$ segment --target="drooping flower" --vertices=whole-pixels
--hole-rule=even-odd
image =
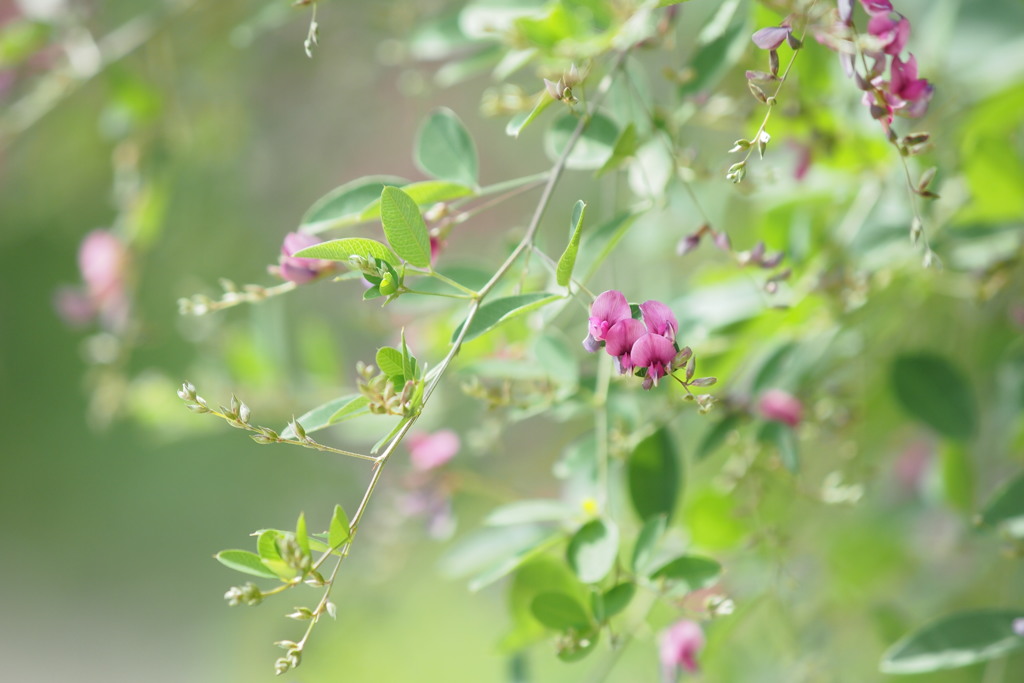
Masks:
[[[308,247],[318,244],[322,241],[318,237],[305,233],[290,232],[286,235],[281,246],[281,254],[278,267],[271,267],[271,271],[284,279],[298,284],[302,284],[312,281],[324,273],[334,269],[336,265],[332,261],[313,258],[305,258],[292,256],[297,252]]]
[[[424,471],[436,468],[448,462],[458,451],[460,447],[460,441],[458,436],[454,431],[445,429],[430,434],[424,433],[413,434],[408,437],[408,446],[413,467],[418,470]]]
[[[906,102],[908,106],[900,111],[901,114],[912,117],[922,116],[935,88],[925,79],[919,79],[916,58],[911,53],[905,63],[897,57],[892,60],[890,89],[892,94]]]
[[[685,670],[692,673],[698,670],[696,658],[705,643],[705,637],[700,625],[696,622],[684,619],[677,622],[670,627],[661,632],[659,639],[659,653],[663,680],[667,682],[673,682],[677,680],[681,671]]]
[[[758,405],[759,411],[765,419],[784,423],[795,428],[801,422],[803,414],[803,405],[797,398],[785,391],[778,389],[771,389],[762,395]]]
[[[600,346],[599,342],[606,340],[609,330],[617,323],[632,316],[629,305],[623,293],[617,290],[608,290],[599,295],[592,304],[588,324],[588,336],[583,342],[584,347],[590,352],[596,351]]]
[[[766,27],[757,31],[752,35],[751,39],[758,48],[766,50],[774,50],[781,46],[782,42],[786,41],[792,30],[790,27]]]
[[[668,374],[677,351],[672,341],[665,337],[657,334],[647,333],[639,338],[633,346],[629,354],[633,366],[637,368],[646,368],[646,374],[643,385],[645,389],[649,389],[653,386],[657,386],[658,380]]]
[[[901,16],[897,19],[893,19],[888,13],[873,15],[867,25],[869,34],[879,40],[880,46],[885,54],[897,56],[903,51],[909,37],[911,28],[910,23],[906,18]]]
[[[665,337],[673,342],[679,326],[677,320],[670,308],[660,301],[649,300],[639,305],[645,323],[649,332]]]
[[[648,332],[641,321],[631,318],[626,318],[616,323],[608,332],[606,338],[606,352],[618,359],[620,374],[624,374],[638,366],[630,353],[637,341]]]

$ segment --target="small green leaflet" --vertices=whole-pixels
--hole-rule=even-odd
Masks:
[[[332,549],[336,549],[350,540],[350,523],[346,514],[341,505],[336,505],[334,511],[330,524],[328,534],[328,543]]]
[[[1019,539],[1024,538],[1024,473],[1020,473],[1013,479],[1005,483],[1001,489],[996,493],[985,507],[976,520],[977,524],[990,527],[999,527],[1012,537]]]
[[[333,399],[305,413],[297,419],[307,433],[314,432],[346,419],[369,413],[367,399],[359,394],[350,394]],[[295,431],[290,424],[281,431],[281,438],[292,439],[296,437]]]
[[[401,352],[391,347],[383,347],[378,350],[375,360],[378,369],[390,379],[399,378],[404,378],[404,371]]]
[[[582,630],[587,628],[590,624],[590,617],[585,607],[570,595],[558,592],[545,592],[536,596],[531,603],[530,608],[534,617],[545,626],[552,629],[563,631],[571,629]]]
[[[481,306],[474,317],[464,337],[463,342],[473,339],[495,327],[499,324],[513,318],[535,310],[561,298],[560,296],[544,292],[514,295],[493,300]],[[464,325],[460,324],[453,333],[452,342],[457,339]]]
[[[545,90],[539,95],[540,99],[530,112],[522,112],[514,116],[508,123],[505,130],[506,134],[512,137],[517,138],[522,131],[542,112],[552,103],[555,101]]]
[[[215,557],[221,564],[233,570],[264,578],[277,579],[278,575],[265,566],[259,556],[254,553],[243,550],[225,550],[216,554]]]
[[[962,667],[1003,656],[1024,648],[1024,638],[1014,632],[1013,621],[1024,617],[1024,609],[1013,610],[982,610],[955,614],[933,623],[903,638],[886,651],[880,664],[881,672],[889,674],[918,674]]]
[[[441,180],[446,180],[474,187],[478,186],[478,158],[475,144],[463,124],[451,110],[443,108],[435,110],[419,130],[415,147],[415,160],[418,167],[427,174]]]
[[[556,281],[559,286],[566,286],[570,283],[579,248],[581,232],[586,208],[586,203],[579,199],[574,206],[571,222],[571,228],[572,232],[569,244],[559,259],[556,270]]]
[[[363,238],[344,238],[325,242],[311,246],[296,252],[294,256],[304,258],[314,258],[346,262],[353,256],[360,256],[372,263],[374,258],[379,258],[393,266],[401,262],[397,256],[385,245],[374,240]]]
[[[387,241],[398,255],[413,266],[424,268],[430,267],[430,241],[425,223],[416,201],[402,190],[396,187],[388,186],[383,189],[380,200],[380,218]]]
[[[582,582],[591,584],[601,581],[613,568],[618,551],[618,529],[612,522],[599,519],[594,519],[583,525],[570,539],[567,550],[567,558],[571,567]]]

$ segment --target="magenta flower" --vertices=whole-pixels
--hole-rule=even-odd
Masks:
[[[678,326],[676,318],[670,308],[662,302],[650,300],[639,305],[645,323],[649,332],[665,337],[671,341],[674,341]]]
[[[916,58],[909,54],[907,62],[903,62],[898,57],[894,57],[891,68],[891,78],[890,89],[893,95],[905,101],[908,105],[901,113],[907,116],[916,117],[923,115],[934,90],[933,86],[925,79],[919,79]]]
[[[648,332],[641,321],[631,318],[626,318],[616,323],[608,332],[606,338],[606,352],[618,359],[620,374],[624,374],[632,370],[636,365],[631,355],[631,351],[638,340]]]
[[[899,55],[905,47],[910,34],[911,24],[906,18],[901,16],[897,19],[891,18],[889,14],[878,14],[871,17],[867,27],[870,34],[879,40],[884,53],[893,56]]]
[[[758,48],[766,50],[773,50],[778,48],[788,37],[791,32],[791,28],[787,27],[767,27],[759,30],[754,33],[751,38]]]
[[[759,411],[764,419],[781,422],[795,428],[802,421],[803,409],[802,403],[794,396],[780,389],[771,389],[762,395],[758,405]]]
[[[591,306],[591,316],[589,320],[589,332],[594,339],[599,341],[604,340],[611,327],[622,320],[631,318],[630,308],[622,292],[615,290],[608,290],[599,295]]]
[[[696,659],[697,655],[705,643],[704,634],[699,624],[693,621],[683,619],[661,632],[659,639],[660,645],[659,649],[663,680],[667,682],[677,681],[682,669],[692,673],[698,670]]]
[[[884,14],[893,11],[893,7],[890,0],[861,0],[861,3],[867,12],[872,15]]]
[[[408,446],[413,467],[418,470],[424,471],[436,468],[444,464],[456,455],[460,447],[460,440],[456,433],[450,430],[441,430],[431,434],[421,433],[410,435],[408,439]]]
[[[643,385],[645,389],[649,389],[653,386],[657,386],[658,380],[668,374],[677,351],[674,344],[668,338],[655,334],[649,333],[640,337],[633,346],[629,355],[633,366],[639,368],[646,368],[646,375]]]
[[[334,269],[334,262],[320,259],[295,257],[293,254],[303,249],[319,244],[322,240],[315,236],[305,233],[287,233],[283,241],[278,266],[269,269],[283,279],[299,284],[303,284],[312,281],[321,275]]]

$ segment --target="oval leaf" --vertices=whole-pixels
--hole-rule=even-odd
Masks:
[[[579,630],[586,629],[590,624],[590,617],[583,605],[570,595],[558,592],[546,592],[538,595],[532,601],[530,606],[532,614],[540,623],[549,628],[562,631],[573,629]]]
[[[614,565],[618,551],[618,534],[617,527],[609,521],[595,519],[582,526],[570,539],[567,550],[567,559],[574,572],[585,583],[596,583],[602,580],[611,570]]]
[[[582,200],[578,200],[575,204],[570,225],[571,235],[568,246],[559,259],[556,270],[556,281],[559,286],[567,286],[570,282],[579,248],[581,231],[586,205]]]
[[[330,522],[328,534],[328,542],[332,549],[336,549],[350,540],[350,524],[347,515],[340,504],[335,506],[332,518]]]
[[[505,321],[512,318],[532,311],[561,298],[557,295],[541,292],[509,296],[493,300],[481,306],[471,323],[463,340],[468,341],[477,337]],[[461,323],[452,334],[452,342],[456,339],[461,332],[463,326]]]
[[[462,123],[452,111],[447,109],[439,109],[432,114],[419,130],[416,143],[415,160],[418,167],[427,174],[439,179],[452,181],[474,187],[478,185],[478,164],[477,151],[472,139]]]
[[[977,423],[976,407],[972,395],[971,386],[955,367],[942,357],[925,353],[901,355],[894,360],[891,369],[892,385],[897,398],[907,412],[942,434],[951,438],[965,440],[975,434]]]
[[[352,394],[333,399],[301,415],[297,420],[307,433],[313,432],[327,427],[342,419],[337,416],[363,397],[357,394]],[[296,435],[290,423],[281,433],[282,438],[294,439]],[[353,417],[356,415],[345,415],[341,417]]]
[[[632,567],[635,572],[644,573],[654,556],[654,549],[664,533],[667,526],[667,518],[663,515],[656,515],[647,519],[642,527],[635,544],[631,561]]]
[[[215,558],[225,566],[236,571],[264,578],[277,579],[277,575],[263,564],[259,556],[254,553],[243,550],[225,550],[216,554]]]
[[[672,439],[667,430],[662,428],[639,443],[630,456],[627,464],[627,468],[630,496],[634,508],[642,519],[646,520],[658,514],[670,519],[679,496],[681,473]]]
[[[386,238],[396,254],[414,266],[425,268],[430,267],[430,241],[425,223],[416,201],[402,190],[396,187],[388,186],[383,189],[380,201],[380,217]]]
[[[382,347],[377,352],[375,360],[377,366],[388,378],[404,376],[402,353],[396,349],[391,347]]]
[[[1013,632],[1014,619],[1024,618],[1024,610],[982,610],[951,615],[905,637],[892,646],[883,656],[880,666],[881,672],[891,674],[916,674],[961,667],[1003,656],[1012,651],[1024,648],[1024,638]]]
[[[315,258],[334,261],[347,261],[352,256],[361,256],[372,262],[374,258],[378,258],[389,263],[393,266],[400,262],[391,250],[383,244],[374,240],[363,238],[344,238],[320,243],[295,252],[294,256],[305,258]]]
[[[679,556],[663,565],[651,574],[650,578],[656,580],[663,580],[669,585],[671,594],[683,594],[709,586],[716,582],[721,572],[721,565],[712,559],[695,556]]]
[[[302,217],[299,229],[303,232],[315,234],[327,230],[356,224],[374,217],[363,218],[362,214],[369,205],[377,202],[385,185],[404,185],[406,181],[400,178],[391,176],[368,176],[345,184],[333,190],[316,201]]]
[[[617,585],[602,594],[594,594],[594,612],[597,619],[602,622],[616,615],[625,609],[631,601],[636,591],[636,584],[629,582],[625,582]]]

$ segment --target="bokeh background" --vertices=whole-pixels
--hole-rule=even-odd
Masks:
[[[267,303],[195,319],[177,315],[179,297],[218,292],[217,278],[266,284],[282,238],[315,199],[344,181],[375,172],[418,178],[409,150],[419,122],[439,103],[457,110],[480,145],[484,182],[545,169],[543,151],[506,138],[503,120],[479,115],[486,76],[440,89],[433,65],[409,68],[401,42],[419,22],[445,11],[442,2],[321,2],[321,38],[312,61],[303,54],[309,11],[274,2],[0,0],[0,559],[0,668],[11,681],[270,681],[274,640],[298,636],[301,627],[279,617],[292,603],[228,609],[221,596],[238,578],[210,558],[223,547],[252,547],[248,533],[259,527],[288,527],[303,508],[314,527],[323,528],[335,501],[355,506],[366,468],[309,451],[259,446],[220,423],[187,413],[173,392],[187,378],[212,402],[227,402],[232,390],[248,400],[260,422],[275,425],[351,385],[353,365],[395,334],[379,310],[322,284]],[[980,232],[949,241],[960,256],[948,276],[923,277],[910,251],[865,249],[854,266],[882,276],[864,288],[878,298],[843,322],[869,340],[933,350],[960,360],[991,423],[1012,435],[975,443],[982,464],[971,474],[946,473],[964,459],[941,455],[938,440],[901,416],[869,353],[836,354],[858,391],[841,397],[863,420],[852,440],[874,459],[854,473],[875,485],[874,496],[856,515],[793,498],[779,474],[766,475],[761,503],[787,537],[768,537],[759,556],[732,555],[735,587],[753,593],[767,575],[785,588],[742,608],[744,618],[712,637],[706,681],[873,681],[880,651],[909,628],[952,608],[1021,604],[1024,586],[1019,560],[1007,558],[1001,540],[969,531],[969,511],[1021,462],[1021,334],[1024,312],[1020,235],[1024,186],[1021,108],[1024,79],[1024,6],[1012,0],[931,4],[922,0],[899,7],[915,20],[916,54],[940,90],[934,105],[946,162],[988,145],[973,171],[983,179],[952,186],[954,195],[987,186],[989,191],[964,220]],[[374,503],[366,545],[353,554],[337,587],[338,621],[321,625],[293,681],[511,680],[507,658],[495,651],[507,619],[500,589],[470,595],[463,581],[438,577],[439,545],[395,503],[402,484],[397,473]],[[139,248],[132,263],[135,321],[130,348],[93,326],[75,330],[55,310],[57,291],[80,282],[75,253],[88,231],[113,227],[132,234]],[[473,416],[469,412],[444,424],[463,430],[474,475],[506,482],[516,494],[553,495],[552,453],[532,446],[560,428],[539,423],[503,436],[498,459],[473,451]],[[653,641],[649,637],[627,651],[612,680],[657,680]],[[529,202],[519,200],[452,249],[465,256],[501,237],[504,219],[523,222]],[[1024,671],[1019,655],[1003,664],[919,678],[938,681],[1012,681]],[[730,517],[734,504],[708,486],[697,485],[686,513],[705,520]],[[593,668],[568,668],[540,647],[530,659],[537,680],[585,680]],[[698,534],[707,548],[733,551],[744,531],[708,520]],[[734,239],[751,241],[760,228],[792,217],[784,213],[735,228]],[[467,520],[493,506],[492,497],[472,494],[458,504]],[[708,185],[708,206],[730,206],[734,190],[723,182]],[[567,179],[578,195],[600,200],[585,173]],[[841,447],[825,433],[805,445],[804,456]],[[694,475],[710,482],[721,465],[708,460]],[[618,282],[642,281],[642,273],[619,266]],[[912,494],[900,488],[896,463],[908,469]],[[704,7],[682,34],[695,33],[710,10]],[[884,366],[891,349],[870,347]],[[722,369],[739,361],[723,353]],[[638,244],[625,254],[651,253]]]

